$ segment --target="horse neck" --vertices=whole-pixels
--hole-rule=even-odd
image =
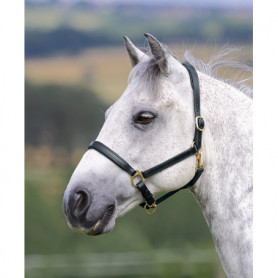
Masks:
[[[202,114],[205,118],[206,126],[203,136],[203,143],[204,163],[205,171],[201,180],[192,190],[203,211],[204,215],[212,234],[216,247],[225,270],[229,277],[250,277],[243,274],[251,271],[247,266],[251,264],[252,244],[252,125],[252,100],[243,93],[229,85],[199,73],[200,81]]]

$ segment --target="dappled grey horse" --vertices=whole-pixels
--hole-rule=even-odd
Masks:
[[[92,143],[75,170],[64,194],[63,207],[69,226],[75,230],[91,235],[103,234],[112,230],[118,217],[145,201],[145,211],[150,214],[156,210],[158,201],[153,196],[157,193],[165,191],[173,192],[187,184],[200,205],[210,230],[224,269],[228,277],[252,277],[252,97],[252,90],[241,83],[228,83],[215,77],[214,71],[217,67],[231,65],[246,70],[250,68],[224,59],[228,51],[221,54],[206,65],[186,52],[185,57],[186,64],[195,66],[197,73],[183,65],[152,35],[145,34],[150,47],[150,53],[145,53],[135,47],[126,36],[125,43],[133,68],[130,74],[127,88],[119,99],[106,111],[104,124],[95,142]],[[153,168],[166,161],[166,167],[155,172]],[[202,110],[202,117],[196,111],[197,100]],[[142,172],[134,169],[152,169],[152,175],[148,171]],[[200,143],[196,143],[196,135]]]

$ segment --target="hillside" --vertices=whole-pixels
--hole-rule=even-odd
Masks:
[[[179,43],[186,40],[189,43],[250,43],[252,42],[252,10],[248,8],[210,8],[197,6],[163,5],[125,4],[103,5],[84,2],[78,2],[71,5],[67,5],[55,1],[42,4],[30,3],[26,5],[25,18],[25,52],[27,57],[56,55],[60,53],[77,53],[86,48],[95,47],[117,45],[122,44],[122,36],[127,35],[136,43],[141,42],[142,34],[146,32],[154,34],[163,41],[175,43]]]

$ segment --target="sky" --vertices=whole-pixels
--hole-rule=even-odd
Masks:
[[[152,4],[169,4],[190,5],[201,6],[222,7],[227,7],[231,6],[231,7],[235,6],[240,7],[252,7],[254,1],[250,0],[131,0],[80,0],[85,2],[109,4],[110,3],[127,3],[132,4],[130,3]],[[69,3],[73,3],[81,1],[79,0],[57,0],[60,2]],[[48,0],[27,0],[30,2],[46,2],[50,0]]]

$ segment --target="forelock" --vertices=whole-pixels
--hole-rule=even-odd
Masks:
[[[161,72],[157,63],[153,58],[150,58],[149,60],[141,62],[134,67],[131,72],[129,76],[128,82],[135,81],[136,81],[138,85],[145,87],[151,88],[152,90],[157,88],[160,80],[164,76]]]

